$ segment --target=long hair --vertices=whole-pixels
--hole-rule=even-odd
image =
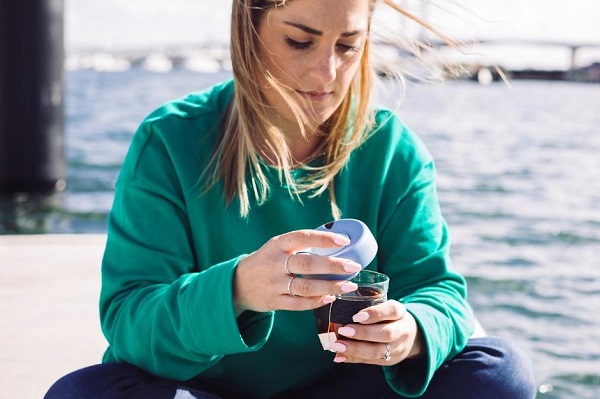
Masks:
[[[240,216],[248,217],[252,196],[259,206],[268,199],[270,186],[261,159],[257,144],[262,143],[274,155],[274,159],[270,159],[279,172],[279,180],[287,186],[290,194],[300,200],[300,194],[307,193],[311,199],[328,191],[333,219],[341,218],[341,212],[335,199],[334,178],[343,168],[353,151],[365,141],[374,125],[374,111],[371,104],[374,73],[370,58],[371,41],[367,38],[359,65],[349,88],[339,107],[319,128],[324,138],[313,154],[314,158],[319,157],[319,162],[299,166],[309,171],[304,177],[294,181],[291,173],[293,162],[283,132],[269,121],[267,114],[268,105],[257,82],[259,73],[282,97],[290,108],[304,136],[304,122],[310,119],[302,107],[301,100],[294,98],[287,93],[285,85],[277,81],[264,65],[259,56],[258,26],[269,9],[285,6],[290,0],[232,0],[230,51],[233,69],[234,89],[233,97],[224,116],[221,133],[206,171],[203,175],[206,191],[221,181],[227,205],[239,199]],[[390,0],[369,0],[371,15],[378,1],[386,3],[410,18],[416,19]]]

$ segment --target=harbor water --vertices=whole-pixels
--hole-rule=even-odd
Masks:
[[[600,198],[600,85],[560,82],[514,81],[511,88],[501,82],[485,86],[465,81],[441,84],[409,84],[405,96],[395,84],[383,81],[381,102],[397,108],[397,113],[421,136],[436,160],[440,201],[452,235],[454,265],[468,277],[470,301],[488,334],[510,337],[533,357],[540,398],[600,398]],[[115,180],[133,134],[142,118],[163,102],[228,78],[229,72],[205,74],[178,69],[165,73],[154,73],[138,67],[126,71],[109,73],[90,70],[68,71],[66,77],[66,126],[67,190],[50,198],[34,198],[24,195],[0,202],[0,234],[79,233],[105,232],[106,217],[112,202]]]

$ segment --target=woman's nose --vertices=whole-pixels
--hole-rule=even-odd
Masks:
[[[330,83],[334,81],[336,77],[336,58],[334,52],[329,52],[325,53],[319,54],[318,59],[312,61],[310,66],[312,70],[313,76],[319,79],[320,83]]]

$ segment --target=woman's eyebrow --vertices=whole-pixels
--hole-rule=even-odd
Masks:
[[[313,35],[322,36],[323,32],[316,29],[310,27],[306,25],[289,21],[283,21],[284,24],[291,26]],[[353,30],[355,31],[345,32],[340,35],[343,37],[349,37],[354,36],[361,33],[363,31],[361,30]]]

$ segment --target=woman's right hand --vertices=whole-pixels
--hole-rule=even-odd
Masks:
[[[333,302],[336,294],[351,292],[357,289],[356,284],[343,280],[306,279],[295,275],[320,274],[335,274],[348,275],[360,271],[362,266],[350,260],[307,253],[295,253],[308,248],[340,248],[351,243],[347,237],[333,233],[313,230],[297,230],[272,238],[259,249],[241,260],[238,265],[234,277],[234,304],[237,316],[247,310],[262,312],[277,310],[309,310]]]

